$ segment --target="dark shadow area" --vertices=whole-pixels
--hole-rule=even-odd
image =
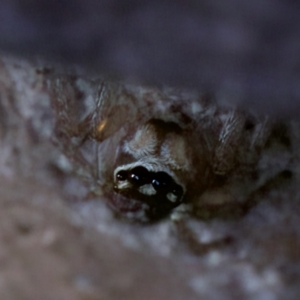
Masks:
[[[283,116],[294,116],[299,114],[299,53],[300,49],[299,36],[300,32],[299,3],[294,1],[268,0],[240,1],[236,0],[211,2],[206,0],[173,1],[169,0],[141,1],[103,0],[99,1],[57,0],[41,1],[3,0],[0,4],[0,47],[4,50],[16,53],[22,56],[36,54],[58,61],[78,64],[91,70],[111,76],[141,83],[202,88],[211,90],[217,94],[218,101],[236,103],[265,112],[277,113]]]

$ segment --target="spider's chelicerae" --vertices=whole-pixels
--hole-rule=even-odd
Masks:
[[[165,88],[160,89],[140,87],[125,84],[106,82],[102,80],[86,81],[76,77],[58,77],[49,80],[53,94],[53,104],[58,116],[56,130],[64,146],[65,152],[76,164],[76,172],[92,184],[94,192],[105,197],[108,203],[119,215],[144,222],[157,220],[170,215],[175,219],[186,212],[202,217],[234,212],[236,208],[243,211],[250,207],[255,201],[255,193],[278,175],[289,175],[289,162],[274,164],[270,167],[268,158],[278,152],[290,147],[288,132],[283,124],[276,125],[266,117],[263,117],[228,106],[217,105],[213,97],[195,92]]]

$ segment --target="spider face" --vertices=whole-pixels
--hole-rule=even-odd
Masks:
[[[114,170],[113,177],[114,191],[110,201],[113,207],[120,212],[136,219],[145,220],[149,219],[153,220],[167,215],[172,209],[181,204],[184,200],[186,189],[185,175],[190,166],[190,161],[186,145],[186,141],[179,126],[174,123],[168,123],[158,120],[151,120],[151,121],[137,129],[135,133],[128,139],[123,142],[120,148],[116,166]]]
[[[184,194],[184,187],[175,181],[168,173],[161,171],[156,172],[148,170],[147,168],[142,165],[137,165],[132,168],[130,166],[122,166],[116,169],[114,176],[114,187],[113,204],[122,212],[137,213],[138,217],[144,217],[154,219],[163,216],[182,203]]]

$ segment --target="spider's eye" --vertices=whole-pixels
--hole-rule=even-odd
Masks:
[[[132,184],[137,186],[141,186],[146,184],[151,183],[151,175],[149,171],[146,168],[142,167],[136,167],[130,171],[129,179]]]
[[[183,188],[174,181],[167,173],[163,172],[158,172],[154,174],[152,181],[152,185],[157,192],[161,194],[166,194],[170,193],[174,195],[177,200],[175,201],[181,200],[181,199],[183,195]]]
[[[159,192],[166,192],[169,190],[170,190],[172,183],[173,185],[173,181],[172,179],[167,173],[163,172],[157,172],[154,176],[153,181],[152,179],[152,184],[155,190]]]
[[[116,176],[118,181],[123,181],[127,179],[128,175],[127,171],[121,170],[123,171],[119,171]]]
[[[180,186],[176,184],[175,183],[171,190],[171,193],[175,195],[178,198],[176,199],[180,199],[182,197],[183,193],[183,188]]]

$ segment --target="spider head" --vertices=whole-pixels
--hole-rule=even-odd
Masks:
[[[186,174],[191,165],[185,137],[182,130],[177,124],[164,122],[160,120],[151,120],[139,128],[128,138],[124,140],[120,147],[117,162],[113,174],[113,181],[114,191],[110,198],[110,202],[115,209],[125,215],[136,219],[145,220],[161,218],[183,202],[186,191]]]

